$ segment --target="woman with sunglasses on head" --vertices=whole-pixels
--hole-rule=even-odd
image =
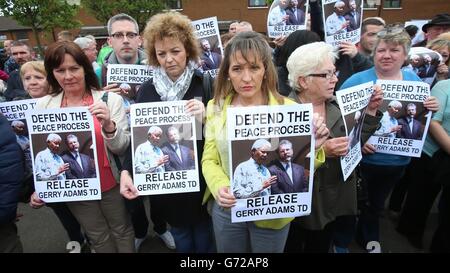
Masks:
[[[331,243],[333,233],[352,232],[357,210],[356,203],[356,176],[351,174],[347,182],[343,180],[340,158],[348,153],[349,141],[345,131],[344,122],[341,112],[333,95],[334,89],[337,82],[335,62],[336,56],[331,46],[321,42],[314,42],[297,48],[290,56],[287,62],[287,68],[289,72],[289,82],[293,90],[288,96],[299,103],[313,103],[313,111],[324,118],[327,126],[330,130],[330,136],[323,145],[327,163],[316,170],[313,190],[311,215],[299,218],[291,224],[290,236],[286,251],[291,252],[309,252],[328,253]],[[382,100],[381,90],[377,90],[372,98],[366,113],[362,130],[362,142],[365,142],[376,129],[382,114],[377,109]]]
[[[228,148],[228,141],[226,135],[226,126],[227,108],[232,107],[246,107],[262,105],[282,105],[295,103],[290,100],[279,95],[277,89],[277,77],[275,68],[271,58],[271,50],[264,37],[256,32],[243,32],[238,34],[227,44],[215,86],[214,99],[208,103],[205,136],[205,143],[202,161],[203,172],[208,188],[204,198],[204,202],[211,198],[213,224],[218,252],[251,252],[256,253],[267,252],[278,253],[283,252],[289,229],[289,224],[294,218],[285,218],[237,223],[231,223],[231,209],[236,203],[236,199],[230,189],[230,182]],[[323,162],[323,150],[319,149],[328,135],[327,127],[322,125],[323,118],[317,118],[314,123],[316,130],[316,159],[315,166]]]
[[[367,206],[363,208],[357,226],[356,240],[363,248],[370,247],[369,242],[374,241],[379,242],[379,218],[384,208],[384,204],[387,197],[393,186],[401,179],[405,172],[407,165],[411,162],[411,157],[379,153],[375,149],[373,145],[367,143],[362,147],[363,157],[361,164],[361,175],[368,188],[368,199]],[[408,33],[402,28],[398,26],[388,26],[377,34],[378,38],[373,53],[374,67],[365,71],[355,74],[342,84],[341,90],[364,83],[378,80],[421,81],[415,73],[400,69],[407,58],[411,43]],[[439,110],[439,104],[435,97],[429,97],[423,104],[428,110],[435,111]],[[373,251],[381,251],[378,248]]]

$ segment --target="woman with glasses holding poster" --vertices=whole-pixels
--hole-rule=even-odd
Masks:
[[[200,56],[199,47],[192,24],[188,17],[176,12],[168,12],[155,15],[149,21],[144,31],[144,38],[147,50],[149,64],[154,67],[153,78],[143,84],[137,97],[136,103],[187,100],[186,109],[202,123],[207,101],[210,97],[208,90],[204,90],[203,78],[210,76],[196,69],[196,62]],[[214,251],[211,221],[206,206],[202,204],[202,197],[206,189],[206,185],[200,169],[200,192],[193,192],[150,196],[151,206],[159,211],[171,226],[171,232],[174,238],[177,252],[186,253],[205,253]],[[131,152],[126,159],[124,169],[121,175],[121,194],[128,199],[133,199],[137,197],[138,193],[132,181]],[[198,140],[197,147],[199,147],[197,157],[201,161],[201,148],[203,144],[203,140]]]
[[[230,184],[228,144],[226,133],[227,107],[246,107],[262,105],[276,105],[293,104],[294,102],[278,94],[276,70],[272,61],[270,48],[263,36],[255,32],[243,32],[236,35],[227,45],[216,83],[214,100],[210,101],[207,108],[207,119],[205,131],[205,143],[202,162],[203,172],[208,188],[204,198],[205,203],[212,196],[212,215],[214,230],[218,252],[252,252],[256,253],[267,252],[279,253],[283,252],[289,229],[289,224],[293,218],[284,218],[251,222],[231,223],[231,209],[236,203],[236,199],[230,189]],[[314,120],[316,131],[316,148],[320,148],[323,142],[328,136],[328,130],[322,122],[322,117]],[[319,149],[316,154],[315,167],[324,161],[323,150]]]
[[[327,163],[316,170],[312,198],[312,210],[311,215],[298,218],[292,223],[286,251],[291,252],[309,252],[328,253],[331,243],[333,233],[340,234],[347,232],[352,233],[357,211],[356,202],[356,176],[351,174],[347,182],[343,180],[340,158],[348,153],[349,141],[344,128],[344,120],[333,94],[337,81],[335,62],[336,56],[331,46],[322,42],[314,42],[297,48],[290,56],[287,62],[287,68],[289,72],[288,79],[293,91],[288,96],[299,103],[312,103],[314,111],[325,118],[327,126],[330,130],[330,136],[323,146],[325,152]],[[365,142],[376,129],[382,114],[377,115],[377,109],[382,100],[381,90],[377,90],[371,100],[366,112],[362,130],[362,142]]]
[[[403,177],[405,170],[411,159],[410,157],[380,153],[377,153],[373,145],[367,143],[362,148],[363,156],[361,167],[361,173],[362,179],[366,182],[368,189],[368,205],[362,209],[357,226],[356,240],[362,247],[370,251],[371,247],[368,243],[374,241],[379,243],[379,217],[384,208],[384,204],[388,194],[394,185]],[[382,80],[415,81],[420,81],[416,74],[410,71],[400,70],[403,64],[407,58],[411,43],[410,37],[404,29],[398,26],[388,26],[377,34],[378,40],[375,45],[373,55],[374,63],[374,67],[365,71],[356,74],[351,77],[342,85],[341,89],[347,88],[371,81]],[[435,97],[429,97],[423,104],[428,110],[435,111],[439,110],[439,104]],[[379,252],[380,248],[376,248],[372,251]]]
[[[80,223],[90,241],[92,247],[97,253],[134,252],[134,234],[130,219],[123,200],[120,195],[117,183],[120,174],[113,158],[124,154],[130,143],[130,134],[128,130],[128,124],[121,97],[113,93],[109,93],[107,104],[101,100],[105,93],[100,88],[91,64],[86,56],[79,46],[72,42],[58,42],[49,46],[46,51],[44,64],[51,89],[48,95],[40,99],[37,103],[37,109],[41,109],[88,106],[90,111],[93,116],[96,140],[96,146],[102,195],[102,200],[68,202],[66,203],[70,210]],[[42,200],[31,200],[38,205]]]

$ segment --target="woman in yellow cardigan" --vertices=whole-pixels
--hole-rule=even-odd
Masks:
[[[275,105],[294,104],[294,102],[279,95],[277,91],[277,80],[276,71],[271,58],[271,50],[263,36],[255,32],[243,32],[235,36],[226,46],[224,56],[216,82],[214,99],[208,103],[205,136],[205,143],[202,161],[203,173],[208,186],[204,199],[205,203],[212,194],[215,200],[212,204],[212,216],[215,236],[218,252],[252,252],[256,253],[267,252],[278,253],[283,251],[288,234],[290,221],[294,218],[285,218],[238,223],[231,223],[231,209],[237,201],[230,191],[228,144],[226,137],[226,111],[228,107],[244,107],[262,105]],[[318,117],[314,120],[316,147],[319,148],[327,138],[329,133],[323,122],[323,118]],[[316,154],[315,165],[323,163],[325,158],[322,148]]]

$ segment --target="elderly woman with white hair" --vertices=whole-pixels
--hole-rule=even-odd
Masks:
[[[346,135],[343,117],[333,95],[335,86],[338,81],[334,64],[336,56],[331,46],[321,42],[316,42],[301,46],[292,53],[287,62],[288,75],[289,82],[293,90],[289,97],[300,103],[312,103],[314,112],[324,117],[327,127],[330,131],[330,136],[323,146],[326,156],[326,163],[316,170],[314,182],[311,215],[299,218],[292,223],[288,241],[287,252],[318,252],[327,253],[330,247],[333,233],[338,234],[345,232],[352,233],[357,211],[356,188],[356,176],[352,175],[344,182],[339,158],[347,154],[350,141]],[[381,91],[377,89],[374,93],[366,113],[362,130],[362,142],[366,141],[378,126],[382,114],[377,109],[382,99]]]

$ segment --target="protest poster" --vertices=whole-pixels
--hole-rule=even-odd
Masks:
[[[437,52],[427,48],[423,47],[412,47],[409,52],[408,57],[408,65],[403,68],[410,70],[416,74],[422,81],[431,85],[435,80],[437,75],[438,67],[442,60],[442,56]]]
[[[108,85],[115,83],[124,91],[120,94],[129,100],[134,101],[141,84],[153,77],[153,71],[151,67],[147,65],[127,64],[107,64],[107,72],[106,79]]]
[[[37,99],[29,99],[27,100],[21,100],[8,102],[4,102],[0,103],[0,111],[8,120],[13,130],[16,135],[17,141],[21,148],[23,152],[27,167],[31,170],[32,168],[32,160],[31,158],[29,134],[27,127],[26,112],[34,109],[37,101]]]
[[[309,0],[274,0],[269,10],[267,18],[267,29],[268,37],[272,38],[276,38],[282,36],[287,36],[291,33],[297,30],[306,29],[308,9],[309,5]]]
[[[373,92],[373,86],[372,82],[369,82],[349,88],[336,91],[336,98],[343,117],[344,117],[344,122],[346,134],[349,138],[349,152],[344,156],[340,158],[341,168],[343,173],[344,181],[348,180],[347,179],[362,159],[361,146],[361,135],[362,129],[367,107]]]
[[[338,48],[341,42],[345,41],[354,44],[358,43],[360,41],[362,16],[363,16],[362,0],[324,0],[322,3],[323,18],[325,33],[325,42],[336,48]]]
[[[218,17],[210,17],[202,19],[193,21],[192,20],[192,24],[198,40],[201,51],[200,56],[200,61],[201,67],[204,72],[209,73],[212,77],[216,77],[218,73],[218,69],[221,63],[223,54],[223,47],[221,41],[217,18]]]
[[[34,110],[26,113],[26,118],[30,135],[30,145],[33,164],[33,172],[36,192],[39,198],[48,203],[59,202],[97,200],[101,199],[101,194],[94,125],[92,116],[86,107],[73,107],[69,108]]]
[[[132,144],[133,170],[134,184],[141,195],[169,194],[174,193],[191,192],[200,191],[199,185],[197,147],[195,131],[195,117],[186,112],[186,101],[173,101],[169,102],[138,103],[131,106],[131,122]]]
[[[238,222],[289,217],[296,217],[310,214],[314,166],[314,142],[312,126],[312,119],[313,113],[311,104],[302,104],[300,105],[278,106],[235,107],[227,109],[227,130],[229,150],[230,189],[237,200],[236,204],[232,209],[232,222]]]
[[[420,157],[431,119],[431,112],[424,108],[423,103],[430,95],[430,89],[429,85],[423,82],[415,81],[399,81],[377,80],[376,84],[380,86],[383,91],[384,100],[379,110],[383,112],[383,116],[380,122],[381,126],[369,139],[367,143],[374,145],[376,152],[390,154],[414,157]]]

